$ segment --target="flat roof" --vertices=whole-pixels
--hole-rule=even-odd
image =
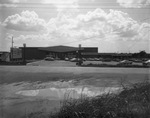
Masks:
[[[67,52],[78,51],[79,49],[78,47],[62,46],[63,45],[61,45],[59,46],[45,47],[37,48],[40,50],[46,51],[59,52]],[[82,48],[81,48],[82,51],[84,49]]]

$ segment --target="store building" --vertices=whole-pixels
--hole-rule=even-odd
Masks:
[[[20,48],[22,51],[22,58],[26,57],[24,58],[27,60],[40,59],[44,59],[45,57],[50,56],[54,58],[57,58],[63,60],[67,57],[67,58],[71,58],[78,57],[80,53],[81,56],[84,52],[84,55],[91,53],[94,54],[92,53],[97,53],[98,55],[98,48],[96,47],[75,47],[65,46],[59,45],[61,46],[44,47],[20,47]]]
[[[60,46],[43,47],[20,47],[19,49],[23,50],[22,51],[22,59],[31,60],[39,60],[43,59],[47,57],[52,57],[56,59],[64,60],[66,58],[78,58],[80,56],[83,58],[103,58],[116,59],[114,58],[123,59],[127,59],[132,58],[132,54],[130,53],[98,53],[98,47],[77,47],[65,46],[60,45]]]

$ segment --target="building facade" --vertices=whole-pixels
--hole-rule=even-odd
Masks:
[[[75,47],[65,46],[59,45],[61,46],[44,47],[20,47],[20,48],[22,51],[22,56],[23,60],[25,58],[27,60],[31,60],[35,59],[37,60],[44,59],[44,58],[49,56],[50,57],[51,57],[63,60],[66,58],[73,58],[77,57],[76,58],[83,54],[84,52],[84,54],[87,53],[98,53],[98,48],[96,47]]]
[[[56,59],[64,60],[66,58],[77,58],[81,56],[83,58],[97,58],[114,59],[116,58],[121,59],[127,59],[132,58],[132,54],[130,53],[99,53],[98,51],[98,47],[75,47],[65,46],[59,45],[61,46],[42,47],[20,47],[20,48],[22,51],[22,59],[31,60],[41,60],[47,57],[52,57]]]

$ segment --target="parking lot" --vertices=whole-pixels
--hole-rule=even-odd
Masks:
[[[30,63],[27,64],[27,66],[44,66],[57,67],[76,67],[76,65],[77,67],[76,62],[65,61],[59,60],[50,61],[40,60],[42,61],[37,61]]]
[[[76,65],[77,67],[76,62],[73,62],[61,60],[56,60],[52,61],[40,60],[42,61],[37,61],[30,63],[27,64],[27,66],[43,66],[58,67],[76,67]],[[118,62],[112,61],[108,62],[98,61],[83,61],[83,65],[94,64],[101,64],[116,65],[120,63]],[[132,65],[142,65],[142,62],[133,62]]]

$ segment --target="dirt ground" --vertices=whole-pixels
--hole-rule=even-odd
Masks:
[[[94,94],[98,94],[102,92],[102,88],[108,90],[108,88],[113,88],[115,89],[120,87],[122,83],[124,84],[128,84],[150,80],[150,70],[145,68],[89,68],[79,67],[73,66],[75,67],[71,67],[38,66],[0,66],[0,118],[22,118],[33,112],[39,112],[44,111],[42,112],[48,113],[54,110],[58,110],[61,102],[65,97],[66,90],[73,90],[75,94],[74,94],[73,98],[77,96],[81,93],[89,96],[89,95],[93,96]]]

